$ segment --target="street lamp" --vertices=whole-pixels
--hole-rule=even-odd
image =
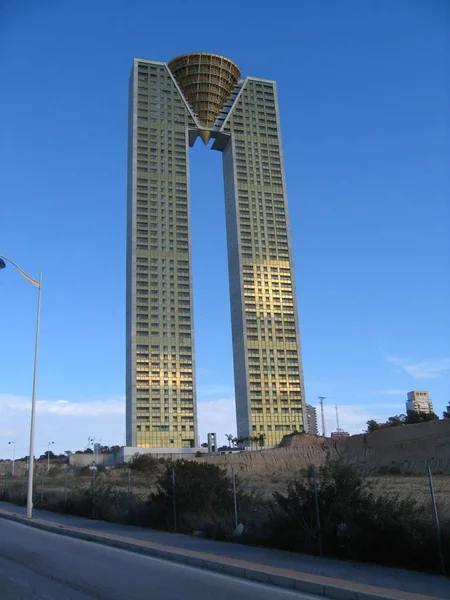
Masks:
[[[50,447],[53,443],[54,445],[54,441],[50,441],[52,442],[48,442],[47,459],[47,473],[49,472],[50,468]]]
[[[35,426],[36,390],[38,355],[39,339],[40,313],[42,282],[42,270],[39,275],[39,280],[33,279],[28,275],[13,261],[5,256],[0,255],[0,269],[6,268],[6,262],[14,266],[26,280],[38,289],[37,312],[34,361],[31,413],[30,433],[29,456],[29,462],[27,488],[27,518],[32,518],[33,502],[33,487],[34,465],[34,448]]]
[[[13,450],[12,467],[12,475],[14,478],[15,470],[15,440],[8,442],[8,444],[13,446]]]

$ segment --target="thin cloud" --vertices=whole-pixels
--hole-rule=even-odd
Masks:
[[[450,371],[450,358],[439,358],[418,362],[412,362],[407,359],[392,355],[385,355],[385,359],[392,364],[398,367],[415,379],[432,379],[441,377],[448,371]]]
[[[383,389],[381,390],[377,390],[376,393],[380,395],[389,396],[394,396],[401,395],[399,396],[404,396],[408,395],[406,390],[392,389]]]
[[[39,400],[36,403],[36,410],[37,414],[50,414],[62,416],[97,416],[109,414],[125,414],[125,399],[119,399],[117,400],[82,402],[74,402],[66,400],[57,400],[53,401]],[[26,398],[9,394],[0,394],[0,415],[5,411],[23,412],[27,412],[31,410],[31,401]]]
[[[125,400],[121,397],[104,400],[96,400],[81,402],[76,402],[65,400],[38,400],[36,404],[36,456],[45,451],[49,440],[56,442],[52,448],[57,454],[69,449],[76,450],[87,447],[87,436],[93,437],[107,445],[123,444],[125,424]],[[31,403],[29,398],[2,393],[0,397],[0,457],[10,458],[11,452],[11,446],[7,442],[16,440],[16,456],[23,456],[27,454],[29,435]]]

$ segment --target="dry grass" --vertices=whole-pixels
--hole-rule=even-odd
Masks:
[[[275,452],[266,451],[199,459],[197,460],[218,463],[230,472],[232,466],[235,470],[240,487],[244,491],[253,491],[266,499],[270,499],[274,492],[285,492],[290,479],[305,477],[307,462],[293,448]],[[373,488],[375,494],[391,494],[403,497],[411,496],[431,514],[431,501],[428,477],[424,475],[418,476],[396,475],[377,475],[367,477],[367,481]],[[441,520],[450,519],[450,475],[435,475],[433,479],[437,504]],[[56,475],[46,475],[46,465],[38,464],[37,473],[35,477],[35,489],[38,496],[41,491],[42,478],[41,473],[44,469],[44,495],[54,493],[63,494],[65,476],[60,473]],[[97,485],[108,486],[123,490],[128,488],[128,470],[116,468],[96,475]],[[131,490],[133,494],[143,497],[148,495],[156,490],[156,480],[157,472],[151,475],[138,474],[131,472]],[[67,476],[68,495],[74,489],[92,489],[92,476],[89,474],[81,476],[70,472]],[[14,489],[24,494],[26,490],[25,471],[19,476],[14,477]],[[0,491],[4,489],[5,482],[4,475],[5,471],[0,464]],[[318,458],[323,449],[318,451],[314,450],[310,458]],[[13,480],[9,473],[6,484],[11,487]],[[163,469],[162,464],[157,470]]]

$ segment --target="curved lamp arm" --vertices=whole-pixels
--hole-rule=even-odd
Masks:
[[[39,289],[40,289],[40,281],[34,279],[28,275],[12,260],[3,255],[0,255],[0,269],[5,268],[5,265],[6,266],[4,262],[5,260],[14,266],[25,279],[34,286]]]

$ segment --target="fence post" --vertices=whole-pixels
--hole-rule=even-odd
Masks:
[[[67,470],[65,470],[64,473],[64,509],[66,513],[67,511]]]
[[[130,523],[131,521],[131,474],[131,470],[132,469],[128,468],[127,473],[127,507],[128,519]]]
[[[433,483],[432,475],[430,466],[427,466],[427,470],[429,482],[431,498],[432,502],[433,513],[436,527],[436,531],[438,547],[438,551],[440,560],[440,565],[442,574],[445,575],[445,565],[442,547],[441,532],[439,519],[436,502]]]
[[[8,474],[5,470],[4,477],[5,475],[4,484],[4,495],[6,501],[6,495],[8,488]]]
[[[96,483],[96,472],[97,468],[95,464],[94,463],[91,467],[92,471],[92,505],[93,503],[92,512],[92,516],[94,520],[95,518],[95,503]]]
[[[310,469],[312,474],[314,493],[315,499],[316,521],[317,528],[318,532],[319,548],[320,556],[323,557],[323,550],[322,533],[320,520],[320,516],[318,496],[317,482],[315,466],[311,464]]]
[[[176,505],[175,488],[176,490],[175,482],[176,484],[175,470],[173,467],[172,472],[172,480],[173,500],[173,511],[174,531],[176,534],[177,530],[177,522]]]
[[[44,470],[42,467],[41,474],[41,505],[43,505],[44,491]]]
[[[236,478],[234,469],[232,466],[231,470],[232,476],[232,486],[233,490],[234,508],[235,526],[235,530],[237,530],[238,526],[238,514],[237,505],[236,484]]]

